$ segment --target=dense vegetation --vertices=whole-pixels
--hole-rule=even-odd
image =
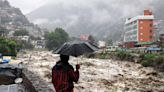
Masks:
[[[15,31],[13,35],[16,36],[24,36],[29,35],[29,32],[27,30],[23,29],[22,29],[18,31]]]
[[[8,34],[9,32],[10,31],[5,28],[0,26],[0,36],[4,36]]]
[[[35,48],[34,47],[29,41],[25,41],[22,40],[18,41],[17,42],[18,46],[18,50],[23,49],[31,50]]]
[[[140,59],[139,64],[140,62],[143,66],[148,67],[155,67],[164,71],[164,55],[150,54],[142,54],[140,55]]]
[[[18,50],[19,51],[21,49],[33,49],[34,48],[33,45],[30,44],[24,41],[17,41],[13,40],[0,37],[0,53],[4,56],[16,56]]]
[[[53,50],[53,49],[58,47],[62,45],[63,43],[68,41],[69,40],[69,36],[68,33],[67,33],[61,28],[56,28],[55,31],[45,33],[46,45],[46,46],[49,50]]]
[[[86,56],[90,58],[94,57],[93,58],[108,59],[115,59],[121,61],[126,61],[135,62],[140,64],[145,67],[152,67],[156,69],[164,72],[164,55],[162,54],[163,55],[157,54],[149,54],[151,53],[147,54],[149,53],[137,54],[131,53],[124,51],[118,51],[114,52],[105,52],[94,54],[90,54]]]
[[[0,38],[0,52],[3,56],[4,55],[16,56],[17,50],[17,45],[16,41],[8,39],[1,37]]]

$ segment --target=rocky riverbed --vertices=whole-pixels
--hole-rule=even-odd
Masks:
[[[164,92],[164,73],[158,72],[151,68],[146,67],[148,68],[143,67],[140,65],[132,62],[109,60],[93,59],[89,59],[81,57],[77,58],[71,57],[69,62],[74,66],[78,63],[81,65],[79,82],[75,84],[75,92]],[[18,55],[18,59],[22,61],[24,66],[24,72],[29,79],[33,84],[38,92],[54,92],[54,89],[51,82],[51,70],[53,66],[59,59],[58,55],[52,54],[51,52],[45,51],[29,51],[26,53],[21,53]]]

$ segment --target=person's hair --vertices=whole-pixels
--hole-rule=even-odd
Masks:
[[[70,56],[64,55],[60,55],[60,58],[61,62],[66,63],[68,63],[69,57]]]

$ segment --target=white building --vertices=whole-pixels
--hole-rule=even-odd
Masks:
[[[106,42],[104,41],[98,41],[98,47],[101,48],[105,48],[106,46]]]
[[[29,36],[17,36],[17,39],[20,40],[28,42],[30,40]]]

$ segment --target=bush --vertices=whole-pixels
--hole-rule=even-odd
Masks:
[[[141,64],[142,65],[145,67],[149,67],[154,65],[153,62],[146,61],[142,61]]]
[[[164,56],[162,56],[154,54],[142,54],[140,55],[141,61],[140,60],[141,65],[143,65],[145,67],[155,67],[157,69],[162,69],[164,64]]]
[[[143,61],[147,61],[152,62],[156,61],[156,59],[157,55],[155,54],[141,54],[140,56],[140,60]]]
[[[118,51],[116,54],[117,57],[121,60],[127,60],[132,59],[132,55],[131,57],[130,53],[122,51]]]
[[[15,41],[8,39],[4,38],[0,38],[0,54],[1,52],[4,57],[4,55],[9,56],[16,56],[17,52],[16,50],[17,46],[17,43]]]
[[[164,64],[164,56],[158,56],[155,61],[155,64],[158,65]]]
[[[102,59],[106,59],[107,53],[100,53],[100,57],[98,58]]]
[[[145,60],[153,59],[157,56],[154,54],[146,54],[144,57]]]

